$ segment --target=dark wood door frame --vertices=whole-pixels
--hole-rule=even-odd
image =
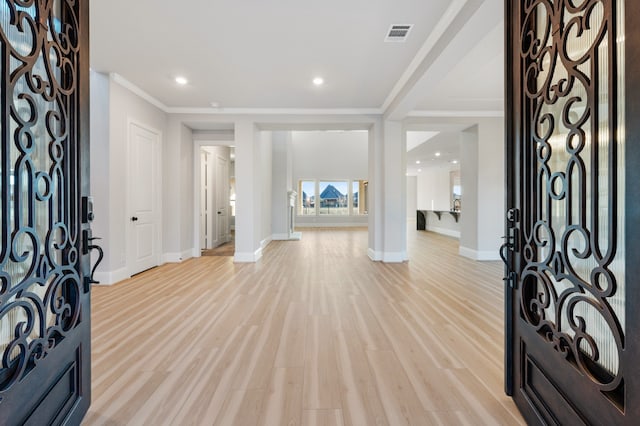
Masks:
[[[0,11],[3,23],[0,41],[2,162],[1,167],[3,240],[0,273],[0,318],[8,323],[18,310],[24,317],[9,337],[9,347],[0,354],[0,425],[29,424],[80,424],[90,404],[91,392],[90,286],[92,282],[91,275],[90,252],[92,247],[89,172],[89,93],[90,85],[89,62],[89,0],[11,0],[4,3]],[[19,235],[28,235],[32,242],[23,246],[15,241]],[[21,266],[19,278],[10,268],[16,264]],[[19,160],[9,158],[11,149]],[[10,192],[22,193],[11,199]],[[37,295],[34,287],[45,289]],[[39,210],[45,218],[36,219]],[[9,221],[10,214],[17,219]]]
[[[618,424],[638,424],[640,419],[640,337],[640,290],[636,282],[640,273],[640,67],[640,1],[626,0],[625,5],[625,118],[624,123],[626,136],[624,169],[625,179],[625,272],[627,292],[625,302],[626,312],[623,346],[620,359],[624,376],[624,406],[618,414],[613,409],[609,414],[602,412],[601,417],[583,414],[578,407],[570,407],[569,410],[577,409],[576,416],[587,423]],[[518,342],[514,338],[514,324],[518,319],[518,308],[515,296],[518,279],[517,272],[522,268],[518,246],[518,223],[527,219],[518,216],[518,209],[521,204],[519,197],[525,191],[523,181],[518,179],[515,161],[529,154],[522,152],[520,141],[527,130],[520,107],[523,103],[522,93],[517,89],[519,77],[522,73],[520,58],[520,33],[514,17],[526,0],[505,0],[505,132],[506,136],[505,155],[505,204],[508,213],[505,222],[505,248],[502,252],[506,264],[505,271],[505,393],[515,397],[522,391],[516,378],[520,371]],[[520,404],[520,408],[526,420],[532,424],[543,424],[551,421],[531,407],[524,407]],[[550,412],[563,406],[557,401],[546,401]],[[563,360],[558,356],[558,371],[553,374],[562,376]],[[571,390],[588,396],[591,390]],[[558,0],[564,4],[570,0]]]

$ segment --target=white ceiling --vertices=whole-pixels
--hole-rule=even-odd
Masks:
[[[223,108],[380,108],[393,96],[394,90],[406,75],[428,44],[452,10],[472,9],[481,4],[491,16],[502,16],[501,0],[328,0],[317,2],[294,0],[195,0],[188,2],[169,0],[91,0],[91,66],[96,71],[118,74],[168,107],[208,108],[215,101]],[[437,90],[418,94],[417,109],[439,110],[495,110],[502,107],[502,30],[489,18],[478,19],[478,23],[487,22],[495,31],[483,30],[481,37],[457,47],[460,57],[438,84]],[[415,24],[406,43],[384,43],[384,37],[391,24]],[[173,81],[178,74],[190,79],[187,87],[179,87]],[[327,82],[322,88],[314,87],[311,81],[318,74]]]
[[[422,143],[407,152],[407,175],[419,175],[420,171],[430,168],[438,168],[455,169],[459,168],[460,152],[460,132],[455,131],[446,131],[430,136]],[[417,136],[425,132],[407,132],[407,139]],[[459,162],[456,164],[452,163],[455,161]],[[441,153],[437,157],[436,153]],[[415,163],[420,160],[420,164]]]

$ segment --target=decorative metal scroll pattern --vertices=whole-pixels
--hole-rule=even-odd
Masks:
[[[48,356],[79,322],[81,282],[79,274],[79,188],[78,147],[75,128],[78,100],[77,92],[78,58],[78,5],[76,0],[3,0],[0,5],[1,77],[1,110],[2,158],[0,166],[0,186],[2,191],[0,273],[0,397]]]
[[[610,0],[524,0],[521,40],[522,75],[524,91],[523,106],[525,124],[525,174],[534,178],[525,178],[523,249],[524,263],[521,275],[520,296],[522,316],[552,348],[561,353],[581,371],[589,377],[602,392],[619,394],[623,386],[623,370],[620,359],[624,346],[624,270],[621,253],[624,221],[617,216],[624,211],[619,162],[623,157],[623,124],[618,107],[618,100],[624,82],[617,78],[624,64],[618,56],[623,50],[617,37],[621,24],[617,17],[622,1]]]

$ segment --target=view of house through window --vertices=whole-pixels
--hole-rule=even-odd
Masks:
[[[298,184],[299,199],[298,206],[298,215],[363,215],[367,214],[366,205],[366,191],[367,181],[361,180],[348,181],[348,180],[325,181],[309,180],[301,180]]]
[[[306,181],[299,181],[298,196],[299,203],[298,215],[315,215],[315,202],[316,194],[315,181],[311,180]]]

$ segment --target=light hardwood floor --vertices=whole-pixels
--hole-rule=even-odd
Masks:
[[[367,231],[363,229],[304,230],[302,241],[274,242],[268,246],[260,263],[235,265],[229,257],[207,257],[165,265],[111,287],[96,287],[93,291],[92,404],[84,425],[376,425],[500,425],[525,424],[514,405],[503,393],[503,319],[502,268],[497,262],[476,262],[457,256],[457,240],[425,232],[409,231],[409,262],[402,264],[373,263],[366,257]]]

